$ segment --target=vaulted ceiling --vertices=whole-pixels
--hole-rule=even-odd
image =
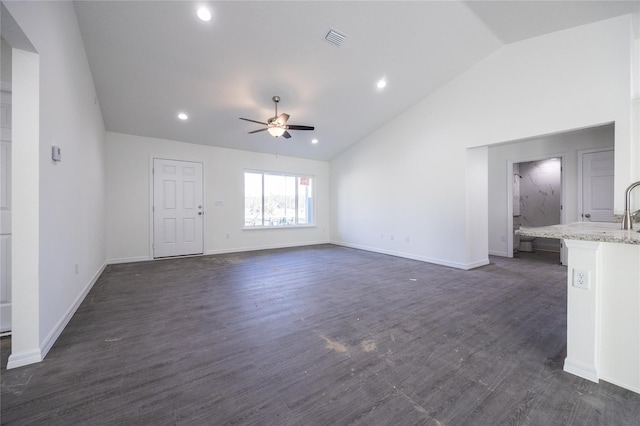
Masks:
[[[106,126],[109,131],[236,149],[323,160],[331,159],[507,43],[636,11],[640,2],[612,1],[559,2],[533,1],[281,1],[232,1],[210,2],[171,1],[75,1],[75,6]],[[280,96],[278,111],[290,114],[290,124],[315,125],[315,131],[291,131],[292,139],[274,138],[266,132],[247,134],[261,125],[239,120],[239,116],[264,122],[275,114],[271,97]],[[324,39],[331,28],[347,36],[339,47]],[[210,22],[200,21],[195,12],[203,5],[213,13]],[[381,78],[388,83],[383,90],[375,86]],[[181,111],[189,116],[186,121],[176,118]]]

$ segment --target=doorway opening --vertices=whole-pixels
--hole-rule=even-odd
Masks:
[[[513,163],[512,192],[513,232],[513,255],[516,256],[522,253],[546,252],[545,258],[551,259],[556,263],[561,263],[562,242],[558,239],[521,237],[515,234],[515,230],[521,227],[536,227],[563,224],[562,216],[563,204],[562,177],[562,157],[555,156],[548,158],[523,162]]]
[[[489,254],[506,257],[514,257],[514,247],[514,216],[519,216],[517,203],[514,214],[514,183],[518,180],[523,181],[514,174],[524,175],[518,170],[514,170],[514,164],[540,161],[559,157],[561,165],[561,208],[560,224],[567,224],[583,220],[582,198],[584,194],[582,186],[582,153],[605,151],[613,149],[615,134],[615,123],[608,123],[600,125],[510,141],[490,146],[488,152],[488,168]],[[562,264],[566,266],[566,248],[561,247]],[[595,182],[592,188],[600,188],[600,182]],[[521,226],[532,226],[531,223],[521,222]],[[521,258],[526,253],[519,250]],[[600,162],[592,165],[600,167]],[[598,205],[602,197],[597,197]],[[534,253],[547,253],[538,250]],[[540,248],[547,249],[543,243]],[[610,188],[609,195],[614,191]]]

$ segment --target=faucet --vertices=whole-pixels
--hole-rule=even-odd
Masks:
[[[622,230],[629,230],[633,229],[633,224],[631,219],[630,208],[630,193],[635,187],[640,186],[640,181],[633,183],[626,189],[625,194],[625,207],[622,224]]]

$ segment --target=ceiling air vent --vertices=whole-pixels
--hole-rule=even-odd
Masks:
[[[332,29],[331,28],[327,34],[326,33],[325,40],[337,46],[340,46],[347,36],[344,34]]]

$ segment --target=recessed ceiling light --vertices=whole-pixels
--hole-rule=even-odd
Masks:
[[[211,11],[208,8],[204,7],[200,7],[197,11],[197,16],[203,21],[210,21],[212,17]]]
[[[179,113],[177,117],[182,120],[187,120],[188,118],[187,114],[183,113]]]
[[[314,139],[310,142],[313,144],[317,144],[318,143],[318,139]]]
[[[385,79],[380,79],[377,83],[376,85],[378,89],[382,89],[386,87],[387,83]]]

